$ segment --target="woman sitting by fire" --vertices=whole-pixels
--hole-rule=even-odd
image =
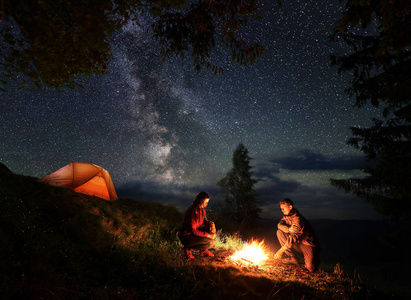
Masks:
[[[194,259],[192,252],[193,249],[201,251],[200,256],[213,256],[215,255],[208,250],[214,246],[214,240],[216,237],[216,231],[214,223],[207,220],[205,208],[208,204],[210,198],[207,192],[203,191],[197,194],[193,202],[187,210],[184,218],[183,223],[178,235],[181,242],[184,246],[183,251],[187,258]]]

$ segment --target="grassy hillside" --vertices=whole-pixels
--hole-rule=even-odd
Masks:
[[[157,203],[145,203],[130,199],[121,199],[111,202],[38,183],[36,178],[16,175],[0,167],[0,299],[223,299],[380,299],[389,299],[393,297],[366,286],[343,273],[338,265],[332,270],[323,270],[315,274],[307,274],[303,269],[281,266],[272,261],[261,268],[239,266],[229,262],[226,258],[234,246],[218,241],[214,258],[198,258],[194,261],[186,261],[181,255],[177,234],[183,214],[173,207]]]

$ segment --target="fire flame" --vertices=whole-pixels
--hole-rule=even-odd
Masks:
[[[257,265],[268,259],[268,254],[265,253],[265,245],[263,245],[264,241],[263,239],[261,242],[255,241],[251,241],[251,244],[245,244],[242,249],[235,252],[230,258],[232,260],[236,262],[240,262],[248,264],[253,264]]]

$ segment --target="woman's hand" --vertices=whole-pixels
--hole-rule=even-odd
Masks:
[[[207,236],[207,238],[214,239],[216,238],[216,233],[209,233]]]

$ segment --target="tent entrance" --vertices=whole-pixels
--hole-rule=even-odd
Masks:
[[[106,182],[102,176],[96,176],[91,179],[83,184],[72,190],[76,192],[98,197],[105,199],[110,199],[110,197],[106,183]]]

